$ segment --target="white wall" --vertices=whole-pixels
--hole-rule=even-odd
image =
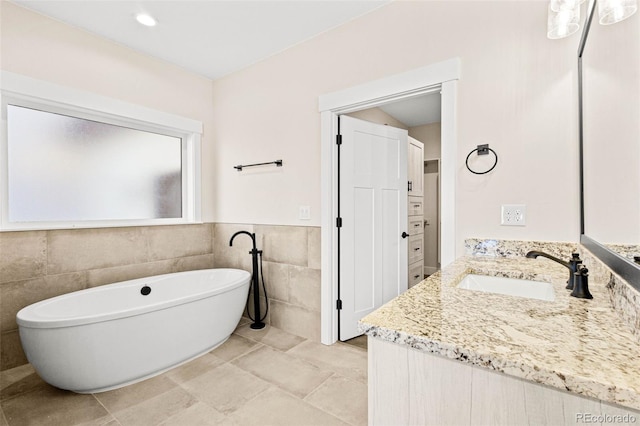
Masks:
[[[1,69],[61,85],[102,95],[197,120],[203,122],[202,154],[203,158],[202,171],[203,180],[202,187],[203,221],[213,221],[214,191],[213,182],[215,176],[212,164],[213,151],[212,124],[213,120],[212,103],[212,84],[209,79],[199,76],[163,61],[149,57],[107,40],[4,1],[0,1],[0,65]]]
[[[441,123],[437,122],[409,128],[408,131],[410,136],[415,138],[424,143],[424,159],[435,159],[441,157]]]
[[[431,162],[428,170],[425,162],[423,187],[424,199],[424,219],[429,224],[424,226],[424,272],[429,275],[435,273],[440,267],[439,259],[440,255],[439,232],[439,198],[438,200],[440,179],[437,165]],[[437,122],[408,128],[409,136],[423,142],[424,147],[424,160],[440,159],[441,155],[441,123]]]
[[[356,111],[345,115],[378,124],[386,125],[398,128],[408,130],[408,126],[391,116],[380,108],[377,107],[364,110]]]
[[[578,240],[578,197],[568,194],[567,188],[577,188],[576,60],[577,36],[555,42],[545,38],[546,1],[502,2],[396,2],[213,83],[179,68],[2,1],[1,62],[2,69],[200,120],[204,123],[203,152],[203,220],[221,222],[317,226],[320,222],[320,118],[316,105],[320,95],[455,57],[462,58],[462,79],[459,83],[456,241],[459,249],[465,236],[557,240]],[[497,170],[486,176],[473,176],[464,168],[465,155],[479,143],[490,143],[501,157]],[[499,226],[500,203],[527,203],[527,227],[521,228]],[[268,161],[283,158],[283,168],[246,169],[242,174],[232,168],[237,164]],[[311,205],[311,221],[298,220],[299,205]]]
[[[289,225],[320,225],[320,117],[317,110],[317,96],[455,57],[462,59],[462,74],[458,95],[458,135],[456,244],[460,255],[465,237],[484,237],[576,241],[579,234],[576,89],[576,54],[578,36],[556,41],[546,39],[547,3],[542,1],[498,2],[410,2],[398,1],[299,45],[251,67],[214,82],[214,111],[216,150],[216,220],[224,222],[267,223]],[[500,156],[499,166],[490,175],[476,176],[465,170],[464,158],[479,143],[490,143]],[[527,205],[527,226],[522,228],[499,226],[501,203],[523,203]],[[271,160],[282,157],[286,161],[283,169],[240,175],[231,168],[236,163]],[[312,220],[304,222],[297,219],[298,205],[311,205]]]

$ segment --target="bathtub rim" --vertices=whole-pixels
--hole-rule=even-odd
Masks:
[[[80,326],[134,316],[169,308],[222,294],[251,283],[251,273],[242,269],[232,268],[210,268],[206,269],[177,272],[132,279],[74,291],[33,303],[19,310],[15,317],[19,328],[28,328],[47,329]],[[233,271],[239,275],[222,286],[199,292],[189,293],[182,297],[165,300],[154,303],[114,312],[102,313],[97,315],[76,317],[49,317],[38,314],[37,310],[47,305],[72,297],[76,297],[78,293],[98,293],[108,291],[115,286],[128,287],[135,287],[145,284],[152,284],[156,281],[177,276],[187,276],[205,273],[209,271]]]

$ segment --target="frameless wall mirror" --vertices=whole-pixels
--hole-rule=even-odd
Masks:
[[[582,231],[581,242],[597,256],[640,290],[640,265],[634,261],[634,257],[640,256],[640,14],[636,13],[614,25],[608,25],[599,18],[597,2],[591,1],[587,9],[587,18],[578,54],[578,62],[580,77],[580,123],[582,206]]]

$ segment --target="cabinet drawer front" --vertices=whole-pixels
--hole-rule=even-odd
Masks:
[[[422,260],[413,264],[409,265],[408,273],[408,286],[411,287],[416,284],[423,280],[423,267]]]
[[[424,233],[424,227],[423,216],[419,216],[411,217],[411,215],[408,219],[409,224],[408,225],[409,231],[407,232],[411,235],[422,234]]]
[[[409,236],[408,256],[409,260],[409,264],[419,261],[423,260],[423,235],[419,235]]]
[[[409,197],[408,204],[408,215],[422,215],[423,213],[423,197]]]

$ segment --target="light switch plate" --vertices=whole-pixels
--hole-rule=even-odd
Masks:
[[[309,220],[311,219],[310,206],[300,206],[299,209],[299,219],[302,220]]]

